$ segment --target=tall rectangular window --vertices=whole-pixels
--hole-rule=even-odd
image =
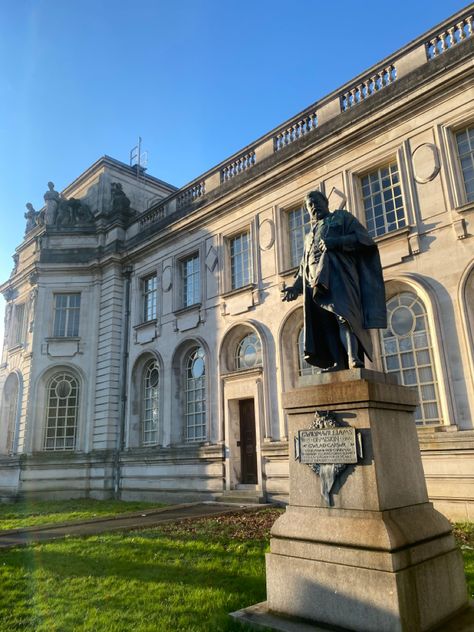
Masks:
[[[398,229],[406,225],[406,220],[398,168],[397,163],[395,162],[369,173],[361,178],[362,193],[367,227],[368,232],[373,238]]]
[[[12,326],[10,340],[10,346],[15,346],[19,345],[23,343],[25,338],[25,315],[26,317],[25,303],[19,304],[14,307]]]
[[[157,274],[147,276],[143,280],[143,320],[146,322],[157,318]]]
[[[80,293],[75,293],[71,294],[58,294],[54,295],[54,314],[53,337],[77,337],[79,333],[80,297]]]
[[[456,132],[456,139],[459,157],[467,200],[469,202],[474,200],[474,126],[464,128],[464,130]]]
[[[310,229],[310,217],[305,207],[299,207],[299,208],[292,210],[287,213],[288,223],[288,229],[290,252],[290,267],[295,267],[299,265],[303,255],[305,234],[306,235]]]
[[[182,287],[182,304],[184,308],[200,302],[200,262],[198,253],[191,256],[181,261]]]
[[[249,284],[251,280],[252,270],[251,261],[250,238],[249,231],[238,234],[230,239],[230,257],[231,279],[231,289],[237,289],[245,286]]]

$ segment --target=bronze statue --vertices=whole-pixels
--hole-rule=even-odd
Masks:
[[[294,301],[300,293],[304,296],[305,337],[304,346],[305,358],[308,363],[325,371],[334,371],[364,366],[364,353],[372,360],[372,344],[369,329],[386,327],[386,303],[381,264],[377,247],[367,231],[351,213],[343,210],[329,212],[327,196],[318,191],[311,191],[305,197],[305,206],[311,218],[311,229],[305,239],[303,257],[293,285],[284,289],[282,301]]]

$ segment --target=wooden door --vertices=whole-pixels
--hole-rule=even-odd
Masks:
[[[255,420],[254,403],[253,399],[239,400],[240,434],[241,466],[241,483],[246,484],[257,484],[257,466],[256,443],[256,435]]]

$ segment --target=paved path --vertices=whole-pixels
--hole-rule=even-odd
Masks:
[[[121,514],[110,517],[96,518],[79,522],[68,522],[4,531],[0,531],[0,549],[26,545],[32,543],[48,541],[69,536],[85,536],[114,531],[123,531],[148,528],[164,523],[190,518],[197,518],[253,510],[263,507],[265,505],[246,505],[226,504],[219,502],[206,502],[202,503],[188,503],[134,513]]]

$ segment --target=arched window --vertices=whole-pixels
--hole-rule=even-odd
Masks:
[[[240,370],[252,368],[262,365],[262,351],[260,339],[256,333],[249,333],[241,339],[236,349],[235,362],[235,369]]]
[[[298,348],[298,356],[299,376],[315,375],[314,374],[321,370],[316,367],[311,365],[305,360],[304,353],[304,326],[300,328],[297,340]]]
[[[142,445],[153,445],[158,443],[159,421],[159,384],[160,380],[159,367],[156,360],[152,359],[147,362],[144,368],[143,374],[142,417]]]
[[[188,353],[185,365],[185,416],[186,440],[190,442],[197,441],[202,441],[206,439],[206,360],[205,353],[202,347],[196,347]]]
[[[439,399],[438,384],[433,358],[432,345],[428,326],[426,309],[420,299],[413,292],[402,292],[392,297],[387,303],[388,328],[380,333],[382,357],[385,372],[398,375],[401,384],[408,386],[416,386],[418,390],[420,403],[415,412],[415,420],[421,424],[438,424],[442,422]]]
[[[44,450],[74,450],[76,446],[77,427],[79,398],[79,385],[77,379],[69,373],[59,373],[50,380],[47,390],[47,408],[46,425],[44,443]]]
[[[6,432],[4,447],[5,453],[11,453],[14,448],[14,438],[17,421],[18,409],[19,385],[19,381],[18,377],[15,373],[11,373],[8,377],[5,383],[3,395],[2,417],[6,423],[6,429],[4,426],[3,431]]]

